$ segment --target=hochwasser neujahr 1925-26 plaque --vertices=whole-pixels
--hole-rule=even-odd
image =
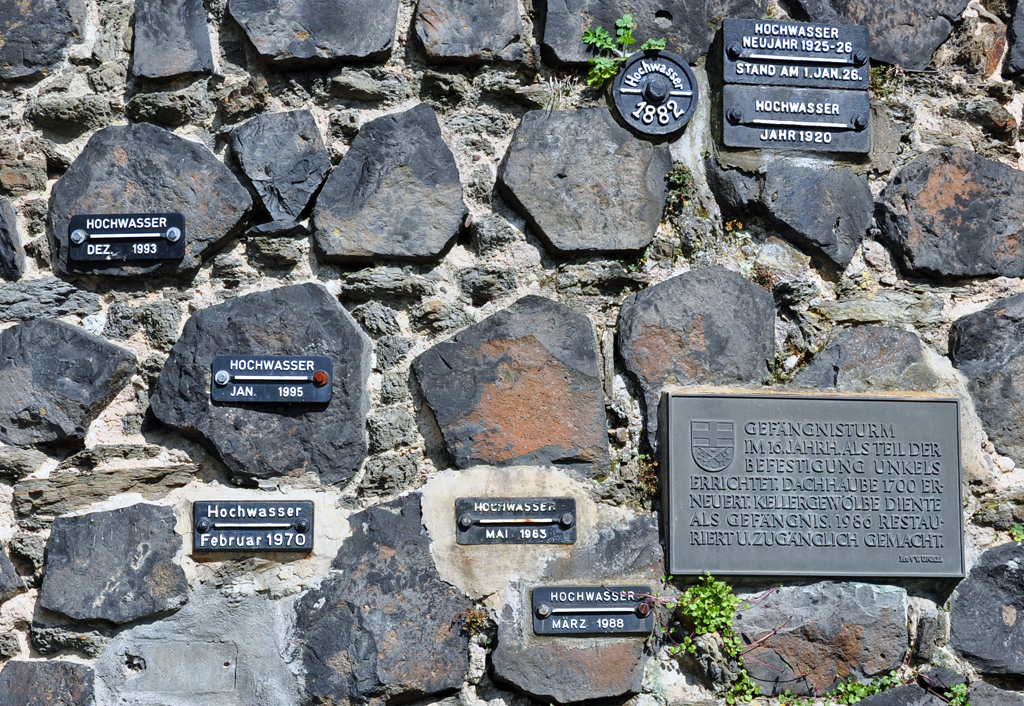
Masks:
[[[662,399],[662,483],[669,570],[673,575],[693,575],[708,571],[715,575],[903,577],[960,577],[964,576],[958,403],[956,399],[819,396],[682,394],[670,393]]]

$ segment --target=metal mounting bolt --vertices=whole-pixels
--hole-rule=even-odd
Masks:
[[[86,240],[88,236],[85,230],[80,229],[76,229],[71,233],[70,238],[73,244],[78,245],[82,245]]]
[[[323,387],[329,382],[329,378],[328,374],[324,371],[320,370],[315,372],[313,376],[313,382],[315,386],[319,387]]]
[[[174,243],[178,241],[181,237],[181,230],[176,227],[169,227],[165,234],[165,237],[169,242]]]
[[[559,518],[559,524],[564,528],[569,528],[574,525],[575,519],[572,513],[566,513],[562,514]]]
[[[210,527],[210,520],[204,517],[199,520],[196,524],[196,530],[200,533],[204,533],[208,531]]]
[[[305,533],[309,528],[309,523],[307,519],[300,519],[295,526],[296,530],[300,533]]]
[[[727,118],[731,123],[735,124],[739,124],[742,122],[743,116],[741,111],[737,109],[730,109],[727,114]]]
[[[741,49],[739,45],[734,43],[727,46],[727,52],[730,58],[733,60],[740,58],[741,54]]]
[[[214,380],[217,385],[222,386],[227,385],[230,381],[231,376],[229,372],[225,370],[220,370],[215,373]]]
[[[651,611],[651,605],[645,601],[641,601],[636,605],[635,612],[636,615],[641,618],[645,618],[649,616]]]
[[[550,605],[546,603],[542,603],[537,606],[536,610],[536,614],[539,618],[543,619],[549,617],[552,613],[552,609]]]
[[[857,66],[863,65],[867,62],[869,57],[867,52],[863,50],[859,50],[853,54],[853,60]]]
[[[853,123],[854,127],[859,131],[864,129],[867,127],[868,123],[867,117],[863,115],[859,115],[854,118]]]
[[[474,523],[473,519],[469,514],[464,514],[459,517],[458,522],[460,528],[464,530],[471,528]]]

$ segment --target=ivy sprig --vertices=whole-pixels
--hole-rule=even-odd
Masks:
[[[588,85],[598,89],[609,79],[614,77],[623,63],[628,59],[628,48],[638,41],[632,35],[635,24],[631,15],[627,13],[615,21],[615,37],[613,38],[610,32],[600,26],[584,30],[582,37],[584,43],[592,47],[599,55],[587,60],[590,67],[586,81]],[[657,49],[662,51],[666,46],[666,39],[649,39],[641,46],[641,50]]]

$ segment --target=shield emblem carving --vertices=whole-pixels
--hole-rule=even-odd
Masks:
[[[729,467],[733,460],[735,439],[734,423],[730,421],[699,421],[691,420],[691,449],[693,459],[697,466],[708,472],[719,472]]]

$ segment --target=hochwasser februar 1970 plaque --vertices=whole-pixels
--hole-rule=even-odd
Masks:
[[[662,401],[662,438],[663,498],[670,574],[691,575],[708,571],[716,575],[902,577],[960,577],[964,576],[961,505],[958,401],[954,399],[819,396],[682,394],[668,393]]]

